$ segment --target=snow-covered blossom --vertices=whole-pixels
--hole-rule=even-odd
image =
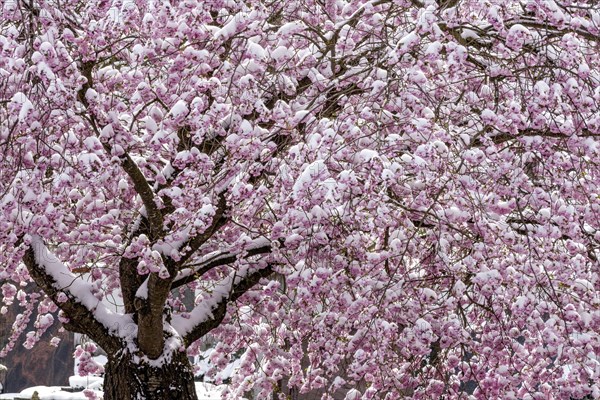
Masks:
[[[186,398],[183,382],[193,380],[187,356],[204,354],[203,345],[214,345],[201,373],[215,381],[232,380],[226,396],[239,399],[249,390],[261,398],[297,396],[349,399],[574,398],[597,397],[600,392],[600,332],[598,260],[600,256],[600,54],[598,50],[600,12],[593,2],[558,0],[457,1],[403,0],[149,2],[92,0],[87,2],[3,2],[0,28],[0,315],[15,315],[2,356],[16,346],[33,347],[55,322],[86,335],[109,354],[106,374],[129,373],[131,398],[155,398],[136,373],[149,373],[174,398]],[[102,374],[91,343],[76,349],[80,374]],[[118,361],[136,368],[113,368]]]

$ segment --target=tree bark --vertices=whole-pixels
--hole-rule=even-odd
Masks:
[[[107,363],[105,367],[104,388],[104,400],[136,400],[140,399],[167,400],[175,399],[184,400],[197,400],[192,367],[185,352],[174,351],[170,360],[165,360],[161,366],[153,366],[126,352],[122,351],[113,356],[109,354]],[[155,360],[152,364],[158,364]]]

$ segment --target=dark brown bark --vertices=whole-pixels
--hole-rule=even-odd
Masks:
[[[119,266],[119,271],[120,285],[122,293],[123,301],[126,313],[133,314],[135,311],[135,295],[145,278],[143,275],[138,274],[137,269],[138,259],[136,258],[132,259],[123,257],[120,261]]]
[[[188,345],[203,337],[212,330],[219,326],[226,314],[227,310],[227,305],[234,302],[255,285],[263,278],[265,278],[273,274],[273,265],[268,265],[268,266],[258,270],[249,275],[232,287],[231,291],[228,297],[219,302],[216,307],[212,311],[213,317],[204,321],[193,328],[183,339],[185,344]]]
[[[193,370],[185,352],[173,352],[171,359],[159,367],[154,367],[140,360],[128,353],[120,352],[115,355],[108,355],[108,362],[105,367],[104,390],[104,400],[133,400],[137,399],[170,400],[174,399],[183,400],[197,400],[193,376]]]
[[[178,288],[199,279],[203,274],[217,267],[230,264],[236,261],[240,255],[236,254],[231,254],[223,253],[203,263],[187,265],[184,268],[189,268],[195,272],[189,275],[173,281],[171,285],[171,289]],[[261,254],[269,254],[272,250],[271,244],[248,250],[245,256],[246,258]]]
[[[33,248],[29,248],[25,253],[23,260],[31,277],[34,281],[56,304],[60,304],[60,307],[69,319],[69,323],[63,323],[65,329],[76,332],[85,334],[101,346],[107,352],[113,352],[118,350],[120,346],[119,340],[108,332],[107,328],[97,321],[91,312],[76,297],[68,296],[66,301],[58,301],[58,289],[55,281],[36,260]]]
[[[218,201],[216,213],[213,217],[211,224],[204,232],[192,238],[182,245],[182,249],[190,248],[181,257],[177,264],[179,268],[196,253],[195,252],[228,222],[228,219],[225,215],[227,209],[227,205],[225,195],[221,194]]]
[[[138,343],[140,350],[150,358],[155,359],[161,355],[164,347],[165,341],[163,329],[163,321],[164,303],[156,303],[149,299],[145,300],[139,299],[143,306],[137,310],[138,328]]]

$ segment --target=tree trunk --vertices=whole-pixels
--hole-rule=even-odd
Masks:
[[[128,353],[121,352],[117,355],[109,355],[105,368],[104,389],[104,400],[136,400],[140,399],[167,400],[177,399],[184,400],[197,400],[192,367],[185,352],[175,351],[172,355],[171,360],[163,363],[159,368],[141,361],[136,362],[136,357]]]

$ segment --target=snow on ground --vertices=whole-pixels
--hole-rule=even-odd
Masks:
[[[61,387],[55,386],[35,386],[24,390],[19,393],[12,393],[0,394],[0,400],[30,399],[36,391],[40,400],[88,400],[85,396],[82,391],[71,393],[72,392],[63,391]],[[195,382],[196,390],[199,400],[220,400],[222,391],[226,388],[224,385],[218,386],[207,383],[199,382]],[[102,377],[88,377],[72,376],[69,380],[71,387],[82,387],[94,390],[98,397],[102,398],[103,393],[100,389],[103,381]]]
[[[209,383],[199,382],[195,382],[196,392],[200,400],[221,400],[221,395],[227,385],[221,385],[217,386]]]
[[[88,400],[83,394],[83,392],[72,393],[61,390],[61,387],[51,386],[53,387],[43,386],[34,386],[26,389],[17,394],[4,394],[0,395],[0,399],[4,400],[21,399],[30,399],[36,391],[40,399],[41,400]]]

